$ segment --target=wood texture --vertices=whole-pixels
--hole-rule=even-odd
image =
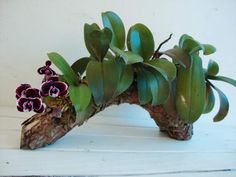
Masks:
[[[118,105],[122,103],[139,104],[138,97],[138,93],[135,85],[131,85],[129,89],[105,105],[98,107],[93,102],[90,110],[89,108],[83,117],[77,116],[68,98],[58,98],[50,102],[47,102],[47,108],[45,112],[40,114],[35,114],[29,119],[22,123],[21,142],[21,149],[36,149],[53,143],[63,136],[73,128],[78,125],[79,127],[83,124],[85,120],[89,119],[97,113],[112,105]],[[191,124],[187,124],[182,121],[178,116],[172,116],[168,114],[162,106],[152,106],[151,104],[142,105],[142,107],[148,111],[150,115],[154,120],[159,127],[161,131],[166,133],[172,138],[180,140],[187,140],[191,138],[193,133],[193,128]]]

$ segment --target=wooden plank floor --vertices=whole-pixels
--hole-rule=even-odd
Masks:
[[[67,135],[53,145],[33,151],[19,150],[21,124],[30,114],[20,113],[16,112],[15,108],[7,107],[0,107],[0,176],[7,175],[47,175],[90,176],[148,176],[175,177],[180,176],[187,177],[191,176],[208,177],[236,177],[236,119],[230,118],[220,123],[212,123],[211,119],[207,116],[203,116],[194,126],[194,135],[191,141],[178,141],[170,139],[160,132],[153,121],[145,111],[138,107],[132,107],[132,115],[125,112],[118,113],[120,108],[112,108],[96,116],[88,121],[84,126],[76,128]]]

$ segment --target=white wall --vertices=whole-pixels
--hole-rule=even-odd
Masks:
[[[231,77],[236,78],[236,43],[236,0],[195,0],[131,0],[127,1],[115,0],[57,0],[42,0],[38,1],[34,0],[24,0],[20,1],[12,0],[0,0],[0,81],[1,85],[0,96],[0,105],[15,105],[14,91],[16,86],[21,83],[27,82],[36,87],[40,84],[41,78],[35,70],[40,66],[42,66],[47,58],[46,53],[54,51],[58,52],[66,58],[71,63],[80,57],[86,56],[87,52],[83,42],[83,27],[84,23],[89,23],[96,22],[101,25],[101,18],[100,13],[104,11],[111,10],[117,12],[123,20],[127,30],[130,25],[140,22],[146,24],[153,32],[157,44],[164,40],[170,33],[174,33],[173,39],[163,48],[169,48],[176,44],[180,35],[184,33],[188,33],[200,41],[214,44],[218,49],[217,53],[210,56],[221,64],[220,73]],[[236,103],[235,99],[236,95],[236,89],[228,85],[216,84],[226,92],[231,103],[230,116],[236,115]]]

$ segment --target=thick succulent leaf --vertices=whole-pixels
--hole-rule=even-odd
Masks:
[[[63,77],[69,85],[77,85],[79,83],[80,79],[70,66],[62,56],[57,53],[53,52],[52,53],[48,53],[48,58],[56,65],[58,69],[60,69],[63,74]]]
[[[63,82],[67,82],[65,78],[64,79],[64,75],[57,75],[59,76],[59,80]]]
[[[90,25],[86,23],[84,26],[84,40],[86,47],[89,52],[90,48],[90,37],[91,39],[90,34],[94,31],[98,31],[100,30],[99,26],[95,23],[94,23]]]
[[[157,105],[158,103],[158,86],[157,79],[154,73],[151,72],[147,70],[144,70],[143,72],[145,75],[147,79],[149,91],[151,93],[152,97],[152,105]]]
[[[204,52],[203,53],[204,55],[208,55],[212,54],[216,52],[216,48],[212,45],[208,44],[203,44],[204,48]]]
[[[80,86],[72,86],[74,85],[69,86],[69,96],[76,111],[76,112],[80,112],[86,109],[90,102],[91,98],[91,92],[87,85],[83,84],[78,85]]]
[[[90,103],[88,105],[83,111],[77,112],[76,118],[78,122],[78,126],[82,125],[84,122],[88,120],[91,115],[91,112],[93,108],[93,101],[94,100],[90,99]]]
[[[187,39],[183,42],[183,46],[182,49],[184,49],[187,53],[191,54],[199,51],[202,50],[204,51],[205,50],[203,45],[197,41],[193,39],[189,39],[191,38]]]
[[[213,76],[218,74],[219,70],[219,67],[217,63],[213,60],[209,60],[207,70],[207,74],[209,75],[213,75]]]
[[[161,74],[157,72],[156,75],[156,76],[158,83],[158,92],[157,101],[157,105],[164,104],[168,98],[170,94],[170,85],[169,83]]]
[[[88,24],[85,24],[84,30],[85,36],[85,43],[88,50],[91,55],[95,58],[100,61],[103,59],[107,52],[109,48],[110,43],[112,38],[112,33],[109,28],[105,28],[102,30],[97,29],[95,30],[91,30],[93,31],[89,33],[90,28]]]
[[[103,75],[104,81],[104,101],[105,103],[109,101],[112,98],[116,91],[120,80],[120,74],[119,69],[115,60],[104,60],[103,63],[103,71],[104,77]]]
[[[179,47],[185,50],[186,52],[191,54],[192,53],[197,52],[201,50],[202,50],[204,55],[209,55],[215,52],[216,50],[217,49],[213,46],[209,44],[202,44],[199,42],[193,39],[191,36],[185,34],[183,35],[182,35],[179,41]]]
[[[108,51],[106,55],[105,54],[105,58],[110,59],[115,59],[117,57],[113,55],[112,52]]]
[[[144,60],[147,60],[153,55],[154,51],[154,41],[153,36],[151,32],[145,25],[141,24],[136,24],[130,28],[128,33],[127,42],[128,49],[133,52],[142,56]]]
[[[153,100],[153,103],[155,103],[155,105],[159,105],[165,103],[168,97],[169,97],[170,91],[170,83],[168,82],[168,78],[167,78],[160,72],[153,68],[148,68],[148,72],[149,70],[153,75],[154,73],[155,79],[156,77],[158,87],[157,89],[157,93],[156,100]]]
[[[214,80],[223,81],[232,85],[235,87],[236,87],[236,80],[223,76],[216,76],[208,75],[207,78],[208,79]]]
[[[177,83],[176,94],[176,106],[178,114],[182,120],[183,119],[186,123],[192,123],[196,121],[201,115],[203,112],[205,103],[206,87],[204,73],[203,71],[201,58],[196,54],[192,54],[191,57],[192,58],[191,67],[187,69],[180,67],[178,69]]]
[[[220,106],[219,110],[215,116],[214,115],[213,121],[216,122],[220,121],[224,119],[228,113],[229,108],[229,104],[228,100],[226,96],[221,90],[216,87],[211,83],[209,81],[209,83],[217,92],[219,96],[220,102]]]
[[[191,63],[190,55],[183,50],[183,49],[175,47],[175,48],[168,50],[164,52],[161,53],[164,54],[168,56],[174,60],[174,62],[175,62],[186,68],[189,68]]]
[[[175,116],[177,115],[176,104],[176,79],[177,81],[176,77],[170,84],[170,91],[169,96],[163,104],[163,106],[166,111],[166,113],[167,111],[169,115]]]
[[[143,62],[143,58],[139,55],[129,51],[124,51],[119,49],[119,48],[112,46],[111,45],[111,50],[123,59],[126,64],[132,64],[136,63]]]
[[[85,58],[81,58],[72,64],[71,67],[74,71],[75,73],[79,73],[79,75],[82,75],[86,69],[88,62],[92,59],[88,57],[83,57]]]
[[[180,37],[179,42],[179,47],[182,48],[183,48],[183,43],[184,45],[185,40],[190,39],[194,39],[192,37],[186,34],[184,34]]]
[[[122,21],[118,15],[113,12],[109,11],[108,12],[102,13],[102,18],[104,27],[105,27],[109,28],[112,32],[112,38],[111,45],[115,46],[120,49],[124,49],[125,47],[125,30],[124,25]]]
[[[88,64],[87,66],[86,73],[86,77],[88,81],[88,85],[91,91],[94,98],[94,100],[97,105],[101,105],[103,103],[104,91],[104,81],[103,76],[104,78],[103,71],[103,64],[104,63],[91,60]]]
[[[139,101],[141,105],[143,105],[151,101],[152,99],[152,95],[149,88],[148,81],[144,72],[139,68],[137,68],[137,85],[138,91]]]
[[[115,93],[116,89],[117,89],[120,77],[119,69],[114,59],[109,59],[111,60],[103,60],[103,62],[94,61],[90,61],[88,64],[86,72],[86,77],[88,81],[89,88],[90,88],[93,94],[94,98],[96,104],[99,105],[106,103],[112,98]]]
[[[122,93],[129,88],[133,81],[134,77],[133,73],[133,69],[132,66],[128,65],[124,65],[120,67],[122,67],[122,70],[120,72],[120,77],[118,85],[116,92],[116,95],[118,95]]]
[[[154,65],[153,66],[153,62],[149,61],[147,61],[141,64],[143,65],[140,66],[146,67],[149,69],[147,70],[152,70],[153,69],[160,73],[167,81],[168,79],[168,74],[165,69]]]
[[[215,103],[215,98],[214,93],[210,85],[208,84],[210,83],[206,83],[206,92],[205,103],[204,112],[202,113],[207,113],[211,112],[214,107]]]
[[[172,81],[176,76],[176,66],[174,65],[175,64],[165,59],[162,58],[158,59],[154,59],[146,62],[157,68],[161,68],[161,69],[165,70],[165,72],[168,78],[168,80]]]
[[[148,86],[148,91],[145,93],[151,93],[151,98],[153,106],[154,105],[159,105],[164,103],[167,99],[169,95],[170,90],[170,86],[169,83],[163,75],[159,72],[153,68],[147,67],[144,65],[142,65],[142,73],[146,79]]]

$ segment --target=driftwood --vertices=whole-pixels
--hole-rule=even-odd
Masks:
[[[130,88],[120,95],[112,100],[106,105],[99,107],[92,103],[91,108],[81,117],[76,115],[75,111],[68,98],[59,99],[51,104],[49,103],[47,104],[47,108],[44,113],[36,114],[24,122],[22,123],[21,142],[20,149],[34,149],[46,146],[53,143],[63,136],[76,126],[79,126],[83,124],[85,120],[87,120],[97,113],[103,110],[107,107],[111,105],[118,105],[124,103],[135,104],[139,104],[138,98],[138,94],[136,86],[132,85]],[[152,106],[151,104],[142,105],[142,107],[149,112],[151,116],[159,127],[161,131],[165,133],[170,137],[179,140],[187,140],[191,138],[193,133],[193,128],[192,124],[186,124],[177,116],[168,114],[163,106]]]

